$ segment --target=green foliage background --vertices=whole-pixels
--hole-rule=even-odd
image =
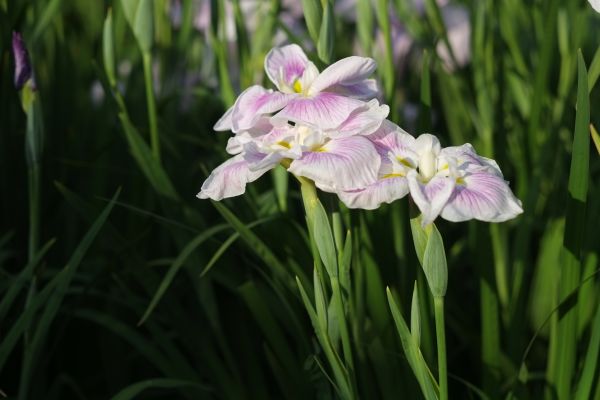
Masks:
[[[339,361],[349,373],[349,391],[362,399],[422,398],[421,391],[406,358],[386,296],[388,286],[406,321],[410,321],[413,289],[417,280],[421,353],[435,376],[436,354],[433,306],[412,242],[406,199],[372,212],[346,210],[332,196],[319,194],[333,223],[336,246],[349,242],[352,256],[341,292],[341,313],[329,288],[312,287],[313,263],[298,183],[281,169],[248,186],[246,195],[219,203],[194,198],[207,174],[227,157],[224,150],[228,135],[211,131],[214,124],[243,88],[262,81],[262,63],[277,28],[289,32],[288,42],[300,42],[321,66],[357,51],[374,56],[374,29],[384,32],[384,52],[377,55],[385,101],[392,106],[391,118],[401,126],[411,123],[400,110],[409,103],[418,104],[419,116],[413,134],[429,131],[438,135],[445,146],[471,142],[480,154],[497,160],[526,212],[515,220],[501,224],[437,222],[448,257],[449,283],[445,300],[450,399],[600,399],[598,359],[600,348],[599,271],[600,173],[599,151],[590,138],[589,123],[598,123],[599,90],[594,85],[600,72],[600,18],[585,1],[536,0],[460,1],[470,10],[472,63],[450,74],[436,57],[435,46],[447,38],[436,2],[427,0],[424,17],[410,14],[404,1],[358,0],[358,20],[350,23],[331,12],[333,1],[302,0],[309,33],[297,37],[279,18],[282,7],[278,0],[263,1],[257,30],[249,34],[238,0],[231,1],[238,39],[229,43],[224,33],[226,3],[212,0],[212,27],[202,34],[193,29],[193,1],[183,0],[181,27],[172,28],[166,0],[124,2],[146,8],[151,22],[132,23],[119,1],[61,0],[0,0],[0,389],[8,398],[29,399],[181,398],[190,399],[322,399],[345,397],[336,370],[316,336],[326,333],[336,354],[342,354],[342,321],[347,324],[352,356]],[[22,31],[31,56],[38,90],[26,114],[13,84],[12,31]],[[410,61],[402,74],[391,58],[390,12],[398,15],[425,54],[422,62]],[[324,295],[327,317],[322,331],[312,325],[295,278],[312,304]],[[147,93],[156,93],[154,105]]]

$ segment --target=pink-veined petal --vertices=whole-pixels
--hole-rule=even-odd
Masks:
[[[301,158],[293,161],[288,170],[298,176],[303,176],[313,180],[317,186],[323,190],[332,191],[350,190],[357,188],[363,188],[377,181],[377,175],[381,162],[380,158],[374,147],[366,138],[359,136],[345,138],[333,139],[321,147],[319,151],[305,152]]]
[[[291,121],[295,123],[304,124],[317,129],[330,130],[338,127],[348,118],[353,111],[363,106],[366,104],[362,101],[346,97],[331,93],[321,93],[313,97],[297,97],[293,99],[278,113],[272,117],[272,124],[277,125]]]
[[[285,46],[273,48],[267,55],[265,59],[265,70],[270,80],[281,90],[283,89],[282,84],[292,88],[295,80],[301,77],[309,61],[302,49],[297,44],[291,44]]]
[[[327,132],[328,136],[333,137],[345,137],[357,135],[369,135],[376,131],[380,126],[389,113],[389,106],[385,105],[386,104],[380,105],[376,99],[372,100],[363,107],[359,108],[352,112],[348,118],[338,127],[331,131]]]
[[[456,159],[456,165],[458,169],[467,170],[473,169],[473,167],[483,167],[477,170],[485,170],[502,178],[502,173],[498,165],[495,160],[480,156],[476,152],[471,144],[468,143],[463,145],[443,148],[440,153],[440,157],[445,158],[449,158],[451,157]]]
[[[351,84],[340,84],[329,87],[327,90],[329,92],[335,93],[363,100],[369,100],[374,98],[379,95],[379,88],[377,83],[375,79],[366,79],[360,82]]]
[[[413,170],[408,173],[407,178],[411,197],[422,213],[422,222],[423,226],[429,224],[435,220],[447,203],[454,190],[455,184],[455,180],[447,177],[436,176],[426,183],[421,181],[416,170]]]
[[[241,152],[245,144],[252,141],[264,141],[273,130],[273,127],[270,123],[270,118],[262,117],[256,121],[254,126],[250,129],[239,132],[229,139],[225,150],[230,154],[237,154]]]
[[[291,158],[288,149],[284,148],[280,151],[263,151],[256,142],[250,142],[243,146],[244,148],[243,158],[248,162],[248,168],[252,171],[256,171],[265,169],[271,169],[280,163],[283,158]]]
[[[399,157],[409,163],[414,167],[416,167],[418,161],[417,156],[414,150],[415,138],[395,124],[388,120],[384,120],[379,129],[367,137],[371,141],[374,143],[378,152],[384,157],[388,157],[390,151],[394,156]]]
[[[449,221],[458,222],[473,219],[489,222],[502,222],[514,218],[518,215],[523,212],[520,200],[515,197],[508,185],[504,179],[492,173],[481,172],[467,175],[460,179],[461,183],[456,185],[452,195],[441,212],[441,217]]]
[[[286,106],[295,95],[276,92],[272,90],[268,90],[260,86],[256,85],[245,90],[237,99],[231,116],[232,124],[232,132],[238,132],[253,128],[261,119],[265,114],[269,114],[279,110]]]
[[[223,115],[215,124],[213,128],[216,131],[231,131],[233,127],[232,122],[232,116],[235,105],[231,107],[230,107]]]
[[[309,95],[314,95],[335,85],[342,85],[346,86],[356,84],[368,78],[375,70],[377,66],[376,61],[370,58],[355,56],[351,56],[338,61],[325,69],[321,73],[312,83],[309,89]]]
[[[226,148],[227,153],[234,155],[241,153],[243,150],[243,146],[247,143],[253,140],[253,139],[247,132],[243,132],[243,133],[235,135],[229,138],[227,143]]]
[[[249,169],[247,160],[245,160],[243,155],[239,154],[226,161],[214,170],[202,185],[201,190],[197,197],[201,199],[223,200],[221,199],[237,196],[243,194],[247,183],[255,181],[266,172],[272,168],[272,166],[253,171]]]
[[[294,137],[294,127],[286,124],[287,125],[282,125],[273,127],[269,132],[260,138],[262,143],[267,144],[272,144],[283,141],[288,143],[292,141]]]
[[[390,176],[379,180],[375,183],[366,187],[367,188],[348,191],[341,191],[337,193],[341,201],[349,208],[357,208],[371,210],[378,208],[382,203],[391,203],[396,200],[404,197],[409,193],[408,184],[406,178],[401,176]]]

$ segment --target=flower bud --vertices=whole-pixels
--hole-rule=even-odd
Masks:
[[[28,52],[25,46],[22,36],[19,32],[13,32],[12,41],[12,45],[15,62],[14,84],[17,90],[21,90],[26,83],[31,80],[32,88],[35,89],[35,83],[33,78],[33,74]]]

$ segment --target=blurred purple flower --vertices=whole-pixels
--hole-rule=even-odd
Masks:
[[[436,2],[440,9],[442,18],[446,27],[449,42],[456,61],[455,64],[445,44],[440,41],[436,47],[436,51],[447,70],[452,71],[457,67],[463,67],[471,60],[470,43],[471,29],[468,9],[461,5],[451,4],[449,0],[437,0]],[[394,7],[390,7],[389,13],[391,34],[393,59],[399,73],[401,74],[407,64],[408,56],[416,46],[415,40],[406,29],[404,24],[398,17]],[[356,0],[341,0],[336,3],[336,15],[348,21],[356,22]],[[385,57],[385,38],[379,28],[375,34],[375,47],[373,51],[378,59]],[[424,0],[412,0],[412,7],[416,18],[423,18],[425,14],[425,5]],[[371,49],[366,49],[367,54]]]
[[[169,10],[169,15],[174,29],[178,29],[181,27],[182,21],[182,5],[181,0],[171,0]]]
[[[35,82],[33,78],[33,73],[28,53],[21,34],[13,31],[12,40],[12,46],[15,63],[14,84],[17,90],[21,90],[26,83],[31,80],[31,85],[34,90],[35,88]]]
[[[457,6],[449,5],[441,9],[443,19],[447,30],[448,40],[456,61],[456,66],[445,44],[440,41],[436,48],[437,53],[444,63],[447,70],[451,71],[457,67],[463,67],[470,61],[471,55],[470,45],[471,29],[468,10],[462,6]]]

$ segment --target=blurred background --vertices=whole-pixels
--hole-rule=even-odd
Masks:
[[[497,160],[526,213],[505,224],[437,222],[446,246],[450,276],[446,310],[450,398],[571,399],[600,399],[599,372],[595,363],[600,339],[597,224],[600,220],[600,142],[589,138],[588,122],[597,123],[599,92],[593,88],[600,71],[600,17],[586,1],[534,0],[475,1],[363,0],[0,0],[0,395],[13,399],[338,399],[334,382],[293,279],[311,277],[313,267],[298,184],[281,168],[249,185],[245,195],[216,204],[195,197],[210,171],[226,159],[227,133],[216,133],[211,128],[242,90],[255,83],[271,87],[263,71],[264,56],[273,46],[298,42],[319,68],[351,54],[376,58],[382,100],[391,106],[390,119],[414,135],[431,131],[447,146],[471,142],[480,154]],[[421,393],[404,354],[388,308],[384,287],[391,287],[408,321],[414,282],[424,283],[411,240],[406,199],[372,212],[344,209],[333,196],[322,195],[324,205],[341,216],[345,228],[353,234],[352,291],[347,297],[358,396],[364,399],[421,398]],[[421,289],[423,357],[434,367],[436,357],[431,298]],[[21,33],[33,71],[15,88],[14,32]],[[588,146],[573,143],[577,112]],[[560,332],[566,314],[573,328],[565,343]],[[588,94],[592,120],[581,111]],[[569,180],[572,163],[583,167]],[[585,63],[578,67],[578,48]],[[335,339],[336,321],[329,321]]]

